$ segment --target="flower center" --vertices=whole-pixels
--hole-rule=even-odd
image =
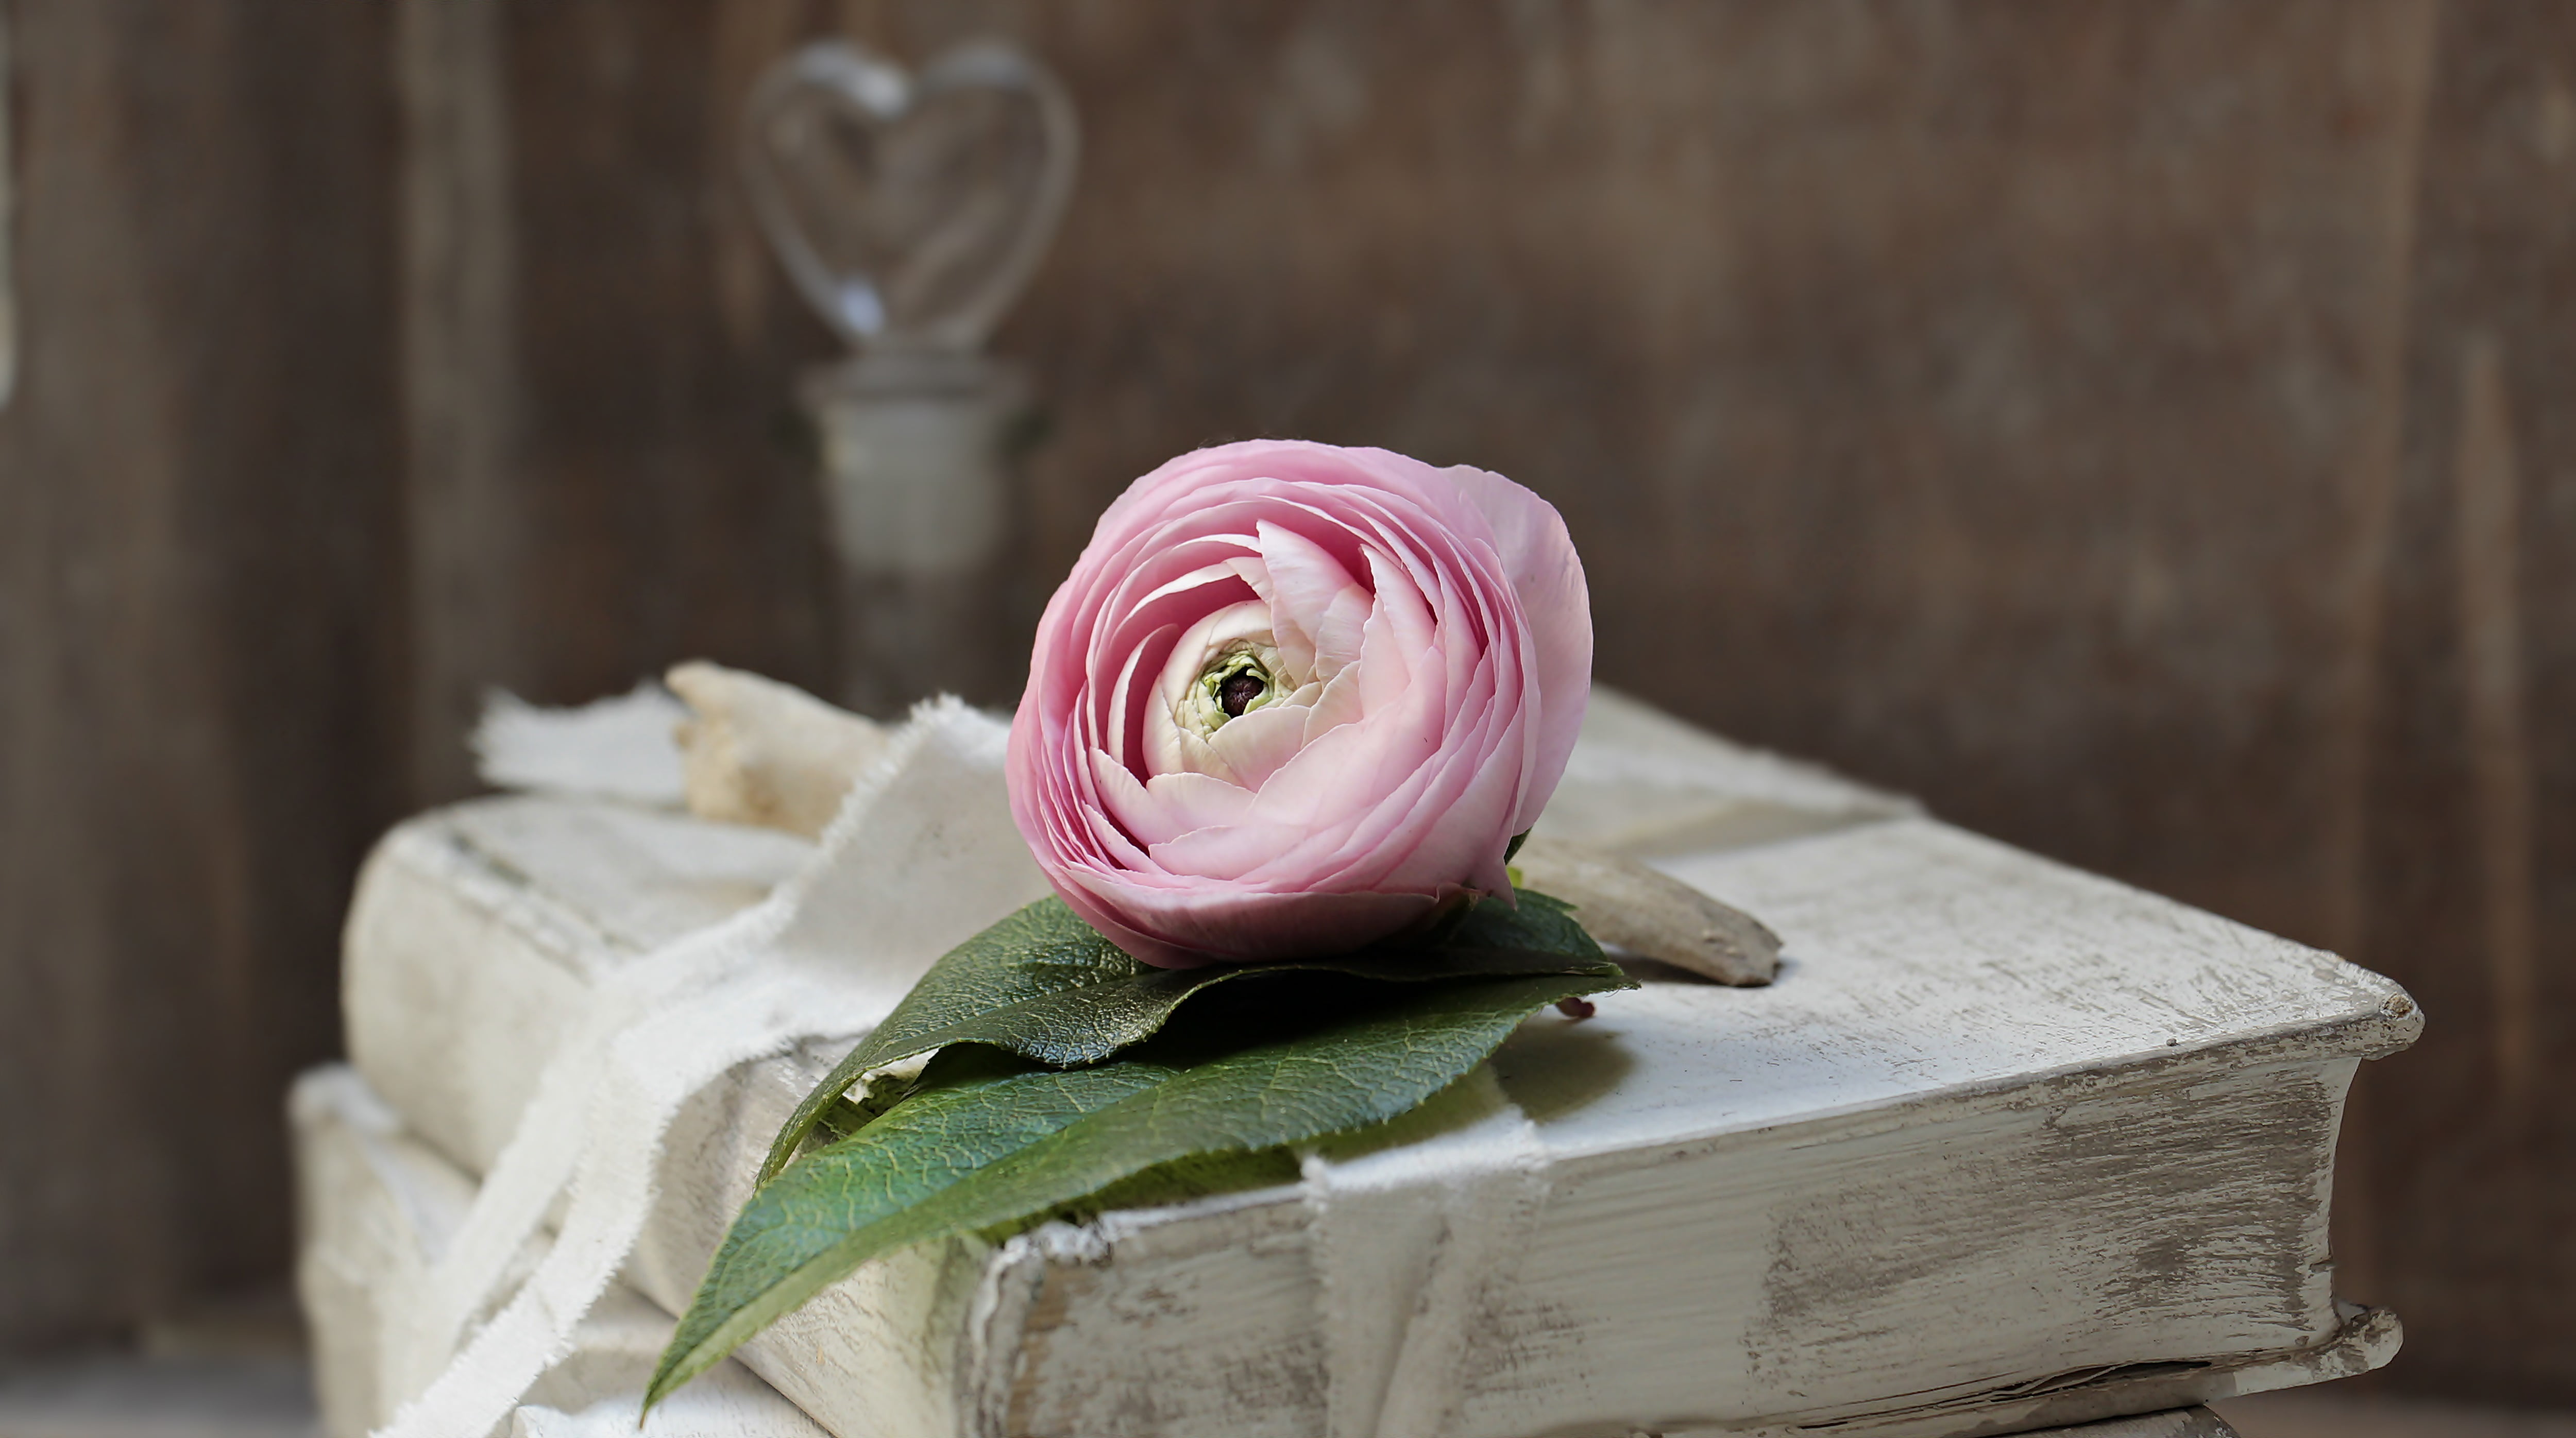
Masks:
[[[1219,684],[1216,691],[1220,705],[1229,718],[1241,716],[1247,706],[1266,694],[1269,687],[1265,676],[1249,667],[1238,671]]]
[[[1179,640],[1165,662],[1153,708],[1144,725],[1144,769],[1149,775],[1191,771],[1238,783],[1235,763],[1246,740],[1269,739],[1250,748],[1261,774],[1276,766],[1274,750],[1293,735],[1274,727],[1285,715],[1253,723],[1232,741],[1222,740],[1224,726],[1259,711],[1291,708],[1313,699],[1279,651],[1266,606],[1248,601],[1210,615]]]
[[[1212,708],[1214,712],[1205,714],[1211,730],[1260,706],[1275,694],[1276,681],[1258,646],[1244,639],[1228,643],[1202,672],[1195,686],[1203,710]]]

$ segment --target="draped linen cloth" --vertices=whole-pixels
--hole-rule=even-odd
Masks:
[[[315,1376],[326,1433],[354,1432],[349,1421],[374,1409],[386,1315],[404,1307],[465,1218],[477,1189],[472,1180],[409,1132],[402,1119],[350,1065],[333,1063],[309,1070],[297,1078],[288,1099],[307,1220],[299,1259],[316,1343]],[[560,1438],[594,1434],[619,1438],[828,1438],[825,1429],[735,1361],[720,1363],[657,1407],[639,1432],[635,1418],[647,1378],[673,1330],[672,1318],[629,1286],[613,1283],[574,1334],[574,1351],[545,1375],[511,1416],[511,1437]],[[515,1260],[522,1267],[541,1260],[545,1244],[539,1240]]]
[[[941,953],[1047,890],[1010,821],[1000,770],[1008,727],[949,698],[921,705],[877,766],[857,781],[810,865],[760,904],[640,959],[598,986],[588,1010],[548,1065],[516,1132],[487,1176],[471,1212],[388,1345],[388,1379],[413,1396],[380,1433],[386,1438],[481,1438],[508,1416],[536,1379],[569,1351],[572,1333],[629,1255],[657,1196],[655,1178],[672,1122],[693,1094],[735,1068],[818,1039],[856,1039],[880,1021]],[[523,1283],[505,1283],[512,1258],[563,1203],[553,1247]]]

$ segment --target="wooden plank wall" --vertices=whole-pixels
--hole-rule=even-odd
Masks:
[[[18,388],[0,417],[0,1049],[0,1350],[98,1336],[205,1290],[273,1274],[287,1249],[281,1086],[337,1043],[330,945],[353,862],[406,798],[383,758],[399,749],[398,543],[388,194],[395,152],[380,62],[390,43],[373,6],[22,0],[10,5],[17,295],[24,347]]]
[[[30,387],[0,419],[10,777],[0,794],[7,974],[45,1003],[0,1008],[0,1111],[46,1116],[0,1132],[0,1265],[38,1262],[42,1284],[0,1290],[0,1345],[131,1317],[161,1296],[278,1261],[272,1090],[287,1066],[326,1048],[331,919],[361,837],[394,811],[467,786],[454,728],[488,683],[573,701],[691,652],[827,683],[822,554],[788,384],[831,348],[774,272],[728,179],[732,117],[752,73],[799,37],[840,31],[917,59],[972,33],[1016,35],[1063,72],[1086,119],[1085,172],[1061,241],[995,348],[1032,366],[1054,417],[1023,496],[1031,570],[1056,574],[1127,478],[1190,444],[1261,433],[1374,443],[1504,469],[1557,500],[1593,561],[1603,677],[1743,738],[1825,758],[1999,836],[2357,956],[2413,985],[2434,1019],[2420,1050],[2364,1076],[2338,1206],[2346,1292],[2399,1306],[2412,1332],[2392,1382],[2480,1396],[2576,1401],[2576,1326],[2552,1300],[2576,1283],[2576,1053],[2568,942],[2576,908],[2576,432],[2576,18],[2514,0],[2296,0],[2059,6],[1770,0],[1693,4],[882,0],[441,0],[260,10],[281,54],[243,51],[250,1],[19,0]],[[221,1115],[110,1134],[101,1115],[218,1066]],[[110,16],[183,13],[217,58],[178,76]],[[153,1013],[157,1069],[116,1051],[122,1008]],[[23,1097],[49,1086],[114,1095],[65,1119]],[[134,215],[184,194],[186,227]],[[148,119],[111,142],[89,114]],[[269,1015],[206,1035],[204,1012]],[[214,348],[221,315],[256,338]]]
[[[2404,337],[2404,427],[2383,524],[2376,649],[2379,679],[2369,761],[2363,955],[2410,985],[2433,1020],[2420,1050],[2372,1077],[2348,1134],[2360,1141],[2343,1192],[2363,1198],[2365,1270],[2411,1325],[2401,1378],[2426,1386],[2567,1402],[2576,1394],[2576,1323],[2555,1297],[2576,1275],[2576,923],[2576,357],[2576,8],[2489,2],[2448,7],[2441,17],[2424,128]]]

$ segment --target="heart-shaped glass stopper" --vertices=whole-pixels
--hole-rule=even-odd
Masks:
[[[837,39],[805,45],[765,72],[749,96],[742,164],[756,216],[792,278],[826,321],[854,345],[883,349],[973,350],[989,334],[1031,275],[1069,199],[1078,148],[1078,125],[1063,86],[1032,60],[1010,47],[984,41],[949,51],[915,78],[884,58]]]

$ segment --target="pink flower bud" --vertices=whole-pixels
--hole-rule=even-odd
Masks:
[[[1138,480],[1108,511],[1040,622],[1028,684],[1009,739],[1008,781],[1015,820],[1057,891],[1084,918],[1137,958],[1166,968],[1341,953],[1423,922],[1472,891],[1509,897],[1505,847],[1536,819],[1562,774],[1587,702],[1593,638],[1583,570],[1559,514],[1536,494],[1496,474],[1463,466],[1441,470],[1384,450],[1259,440],[1184,454]]]

